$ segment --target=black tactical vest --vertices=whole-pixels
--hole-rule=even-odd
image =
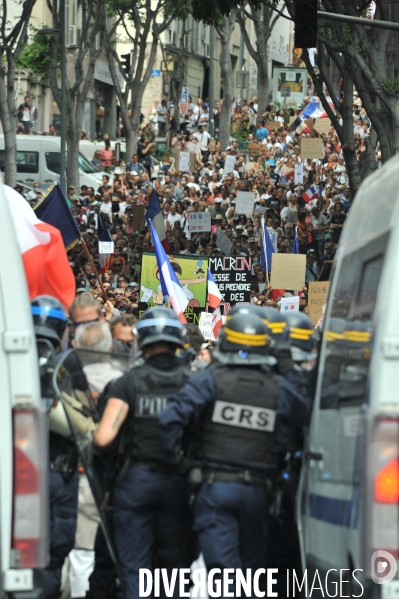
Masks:
[[[281,437],[284,433],[281,424],[277,421],[276,414],[279,391],[278,377],[273,372],[264,372],[258,368],[225,366],[220,364],[214,364],[211,369],[216,390],[215,400],[206,413],[198,457],[200,461],[264,473],[274,473],[281,460]]]
[[[139,462],[158,462],[162,460],[163,451],[158,431],[158,419],[160,414],[169,403],[169,397],[180,390],[192,373],[185,365],[178,366],[168,371],[155,368],[147,364],[145,364],[132,371],[133,382],[136,393],[134,411],[130,410],[126,420],[123,432],[126,455],[130,457],[130,463]]]

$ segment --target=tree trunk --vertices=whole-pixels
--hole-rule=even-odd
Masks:
[[[344,98],[342,104],[341,114],[343,122],[341,143],[346,165],[349,182],[352,194],[353,199],[361,183],[359,164],[356,154],[356,149],[353,126],[353,109],[352,105],[353,97],[353,80],[346,68],[343,83]]]
[[[14,78],[12,74],[14,70],[8,63],[8,70],[11,75],[9,79],[3,62],[0,58],[0,118],[4,135],[4,182],[11,187],[15,187],[17,180],[16,149],[16,122],[14,113],[9,110],[9,95],[11,94],[13,102],[14,86]]]
[[[140,126],[140,118],[142,102],[143,95],[146,85],[147,84],[140,83],[139,88],[141,88],[135,96],[133,101],[133,95],[132,93],[131,112],[131,117],[130,117],[132,133],[131,134],[132,144],[134,152],[137,152],[138,138],[138,133]]]
[[[230,138],[231,118],[231,114],[234,96],[234,89],[233,72],[230,51],[230,41],[237,14],[237,9],[233,9],[228,17],[225,17],[223,23],[218,29],[221,41],[220,68],[224,86],[223,101],[220,117],[219,126],[219,141],[221,145],[221,150],[224,151],[229,144]]]
[[[269,104],[269,90],[268,69],[267,46],[266,44],[263,51],[258,53],[259,58],[258,61],[258,110],[257,120],[261,120],[262,116],[266,109],[267,104]]]

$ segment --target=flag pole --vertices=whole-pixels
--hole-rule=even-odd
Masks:
[[[263,249],[265,257],[266,271],[265,273],[266,277],[267,286],[270,287],[268,268],[269,267],[268,263],[267,254],[266,241],[264,237],[265,231],[265,221],[263,215],[261,221],[262,226],[261,237],[261,242],[263,245]]]
[[[81,237],[82,244],[87,257],[92,267],[97,279],[101,289],[106,301],[108,301],[108,299],[105,288],[104,287],[94,263],[93,259],[88,249],[84,239],[85,238]]]

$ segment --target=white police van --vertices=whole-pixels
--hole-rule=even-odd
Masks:
[[[317,569],[321,575],[332,569],[339,571],[329,573],[330,577],[339,576],[340,569],[362,569],[355,574],[364,587],[363,597],[399,598],[398,560],[399,556],[399,156],[395,156],[361,185],[343,229],[331,283],[320,357],[317,387],[312,418],[304,451],[304,460],[298,495],[297,517],[301,543],[302,560],[309,573]],[[360,596],[361,588],[347,571],[347,592],[337,596]]]
[[[0,221],[2,225],[2,241],[0,248],[0,382],[1,391],[0,412],[1,431],[0,440],[0,488],[1,492],[0,511],[0,596],[12,599],[39,599],[44,596],[44,571],[48,558],[47,519],[47,421],[46,413],[41,404],[37,353],[29,298],[20,251],[2,187],[0,181]]]

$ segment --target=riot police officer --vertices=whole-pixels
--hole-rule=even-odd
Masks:
[[[51,410],[49,420],[49,445],[50,473],[49,477],[50,487],[49,493],[50,523],[50,562],[46,574],[46,599],[55,599],[59,597],[61,581],[61,572],[64,561],[74,546],[77,514],[78,477],[77,470],[77,452],[72,439],[66,431],[66,436],[59,433],[60,429],[55,410]],[[32,301],[31,308],[37,341],[43,340],[51,343],[56,353],[60,351],[60,347],[67,325],[67,314],[61,303],[55,298],[48,296],[39,296]],[[46,385],[45,395],[49,395],[48,383],[52,380],[48,377],[49,371],[43,373],[42,384]],[[53,390],[53,400],[55,399]]]
[[[161,307],[147,310],[135,325],[134,334],[145,363],[121,377],[111,385],[106,406],[98,428],[93,437],[94,448],[106,448],[115,440],[115,454],[123,457],[123,461],[115,466],[119,473],[113,490],[113,516],[114,538],[121,571],[124,599],[136,599],[139,595],[139,568],[152,569],[154,554],[157,567],[168,568],[189,567],[194,558],[191,552],[192,543],[191,522],[188,501],[188,490],[186,477],[174,466],[168,466],[162,461],[163,451],[158,431],[158,416],[167,404],[169,396],[177,392],[189,378],[191,372],[175,354],[176,349],[184,347],[185,328],[170,309]]]
[[[220,332],[213,362],[207,370],[192,377],[181,391],[173,395],[159,419],[160,433],[165,449],[165,455],[172,464],[181,460],[181,441],[184,430],[193,422],[203,431],[192,450],[201,467],[201,473],[197,473],[198,480],[202,480],[196,497],[194,529],[198,532],[201,547],[207,568],[257,569],[266,567],[267,559],[267,533],[270,489],[281,468],[282,456],[290,449],[292,432],[308,424],[309,402],[285,379],[274,372],[275,359],[269,356],[268,329],[260,317],[248,312],[233,315]]]

